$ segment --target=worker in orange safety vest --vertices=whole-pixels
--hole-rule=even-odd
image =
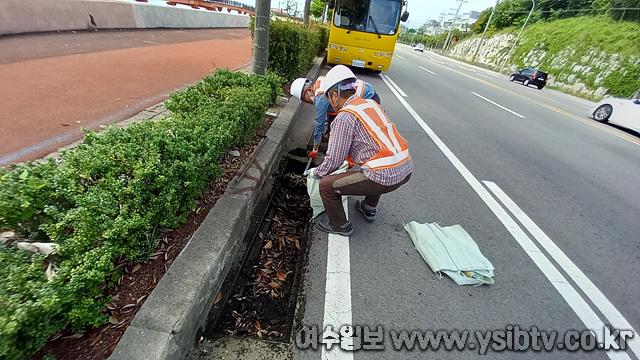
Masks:
[[[322,85],[325,77],[320,75],[314,83],[306,78],[299,78],[293,81],[290,90],[291,95],[296,98],[309,104],[313,104],[316,110],[315,117],[315,124],[313,136],[313,150],[308,153],[309,157],[316,158],[320,143],[325,130],[326,124],[331,122],[337,114],[335,110],[331,108],[327,99],[324,95],[324,89]],[[373,99],[380,103],[379,97],[371,85],[361,80],[356,80],[356,96],[367,99]]]
[[[370,99],[364,99],[357,96],[356,77],[350,69],[342,65],[337,65],[329,71],[323,81],[324,95],[332,107],[339,111],[332,124],[327,153],[322,164],[311,171],[310,175],[320,179],[320,194],[327,216],[317,222],[318,228],[325,232],[348,236],[353,233],[352,225],[347,219],[342,205],[341,196],[346,195],[364,196],[364,200],[355,201],[355,208],[368,221],[374,221],[377,213],[377,208],[381,195],[395,190],[410,180],[414,168],[409,151],[409,144],[401,135],[380,104]],[[359,166],[356,170],[334,175],[330,175],[341,166],[346,159]]]

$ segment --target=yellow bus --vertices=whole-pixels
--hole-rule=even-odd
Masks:
[[[333,15],[330,28],[327,60],[328,64],[342,64],[355,67],[372,69],[378,71],[385,71],[389,69],[399,30],[400,21],[407,21],[409,14],[406,10],[407,0],[334,0],[333,5]]]

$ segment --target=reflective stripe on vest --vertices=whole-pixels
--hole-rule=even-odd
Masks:
[[[356,90],[355,96],[360,98],[364,98],[364,96],[366,88],[366,83],[363,81],[358,79],[358,80],[355,81],[355,92]]]
[[[379,152],[372,157],[361,164],[361,167],[375,170],[394,167],[410,159],[408,147],[408,143],[397,131],[396,127],[390,120],[382,108],[375,101],[358,98],[353,98],[342,110],[353,114],[363,125],[369,134],[376,142],[379,148]]]
[[[320,96],[324,94],[324,92],[322,89],[322,81],[324,80],[324,76],[319,76],[321,77],[318,77],[314,85],[314,92],[315,96]]]

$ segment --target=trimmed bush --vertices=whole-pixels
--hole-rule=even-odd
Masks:
[[[7,246],[0,247],[0,359],[23,359],[38,351],[51,335],[69,327],[75,330],[103,325],[106,319],[103,309],[108,300],[103,290],[113,286],[121,274],[113,265],[119,259],[138,261],[146,259],[156,246],[155,232],[161,228],[174,228],[184,222],[207,184],[220,175],[219,161],[228,148],[242,144],[251,138],[260,124],[267,109],[281,92],[282,79],[274,74],[259,76],[227,71],[217,71],[195,85],[172,94],[165,104],[174,114],[170,118],[133,124],[126,128],[111,127],[100,133],[88,133],[83,143],[75,148],[63,152],[60,161],[33,162],[0,171],[0,229],[12,229],[26,237],[55,242],[59,250],[54,260],[57,267],[56,276],[49,282],[45,276],[46,258]]]
[[[270,22],[270,26],[269,35],[270,39],[269,46],[269,69],[279,74],[288,80],[291,80],[301,75],[308,69],[309,65],[317,55],[322,53],[327,46],[328,36],[328,32],[327,28],[321,25],[316,25],[306,28],[301,24],[289,21],[276,20]]]

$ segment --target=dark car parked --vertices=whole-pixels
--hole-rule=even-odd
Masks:
[[[546,84],[548,78],[548,74],[539,70],[531,68],[525,68],[513,73],[510,77],[510,81],[515,81],[522,82],[524,86],[535,85],[539,89],[543,89]]]

